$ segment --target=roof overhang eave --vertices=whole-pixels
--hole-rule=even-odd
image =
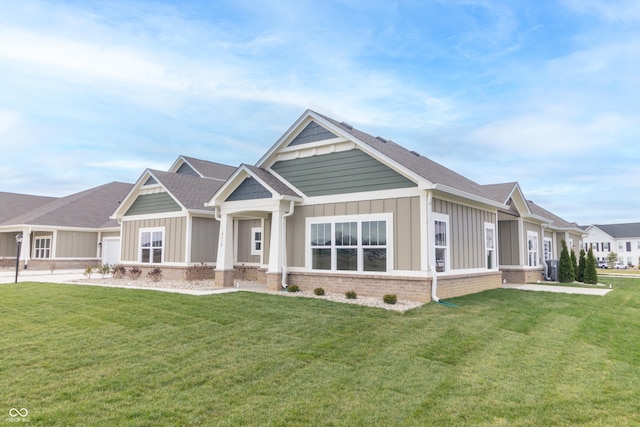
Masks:
[[[432,189],[445,193],[466,199],[498,209],[508,209],[508,205],[489,199],[479,196],[460,190],[440,184],[435,184]]]

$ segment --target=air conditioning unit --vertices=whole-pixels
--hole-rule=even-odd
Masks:
[[[544,278],[547,280],[554,281],[558,281],[559,260],[555,259],[551,259],[553,260],[547,260],[545,261],[547,265],[547,277]]]

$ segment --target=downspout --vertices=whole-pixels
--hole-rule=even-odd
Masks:
[[[545,223],[541,224],[542,239],[543,245],[543,254],[542,261],[544,273],[544,279],[545,281],[550,280],[549,271],[548,273],[548,268],[545,257],[544,258],[545,238],[545,231],[544,233],[545,227]]]
[[[282,272],[281,285],[285,290],[288,286],[287,281],[287,258],[286,235],[286,218],[294,214],[294,200],[290,200],[290,206],[289,211],[282,216],[281,232],[282,244]]]
[[[435,267],[431,261],[431,250],[428,255],[429,259],[428,266],[429,264],[429,275],[432,279],[431,288],[431,299],[437,303],[440,304],[451,307],[457,307],[457,305],[441,300],[437,295],[437,284],[438,286],[437,272]],[[427,224],[431,232],[427,234],[429,234],[429,240],[433,239],[433,234],[434,232],[431,224],[432,200],[432,192],[429,190],[427,198]]]

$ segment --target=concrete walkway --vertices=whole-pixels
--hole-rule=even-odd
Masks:
[[[575,294],[588,295],[603,296],[614,289],[601,287],[595,288],[586,288],[562,286],[530,284],[506,284],[501,286],[503,288],[530,291],[538,291],[558,293]]]

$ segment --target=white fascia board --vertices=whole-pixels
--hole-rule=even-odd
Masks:
[[[351,193],[321,196],[308,197],[301,201],[300,206],[324,204],[329,203],[343,202],[364,201],[382,199],[390,199],[404,197],[420,197],[420,195],[424,194],[423,190],[416,187],[409,187],[407,188],[365,192]]]
[[[152,214],[147,214],[127,216],[123,217],[121,221],[133,221],[155,219],[178,218],[189,216],[187,211],[176,211],[174,212],[168,212]]]
[[[440,191],[444,193],[450,194],[461,198],[473,201],[480,204],[490,206],[497,209],[508,209],[508,206],[502,203],[498,202],[479,196],[474,195],[451,187],[445,186],[441,184],[436,184],[434,187],[435,190]]]
[[[45,225],[23,224],[16,224],[14,225],[7,225],[0,227],[0,232],[11,232],[22,231],[25,229],[29,229],[33,232],[34,231],[61,231],[94,232],[98,232],[112,229],[82,227],[60,226]],[[118,231],[120,228],[113,228],[113,231]]]
[[[316,115],[310,110],[306,110],[289,128],[277,141],[258,161],[256,164],[257,167],[263,167],[263,166],[273,154],[277,152],[285,142],[287,142],[291,135],[298,129],[300,125],[304,123],[306,119],[316,118]]]
[[[139,190],[146,181],[150,175],[150,169],[146,169],[141,175],[138,179],[134,185],[124,198],[118,207],[110,217],[110,219],[115,219],[117,220],[122,218],[135,199],[133,197]]]

